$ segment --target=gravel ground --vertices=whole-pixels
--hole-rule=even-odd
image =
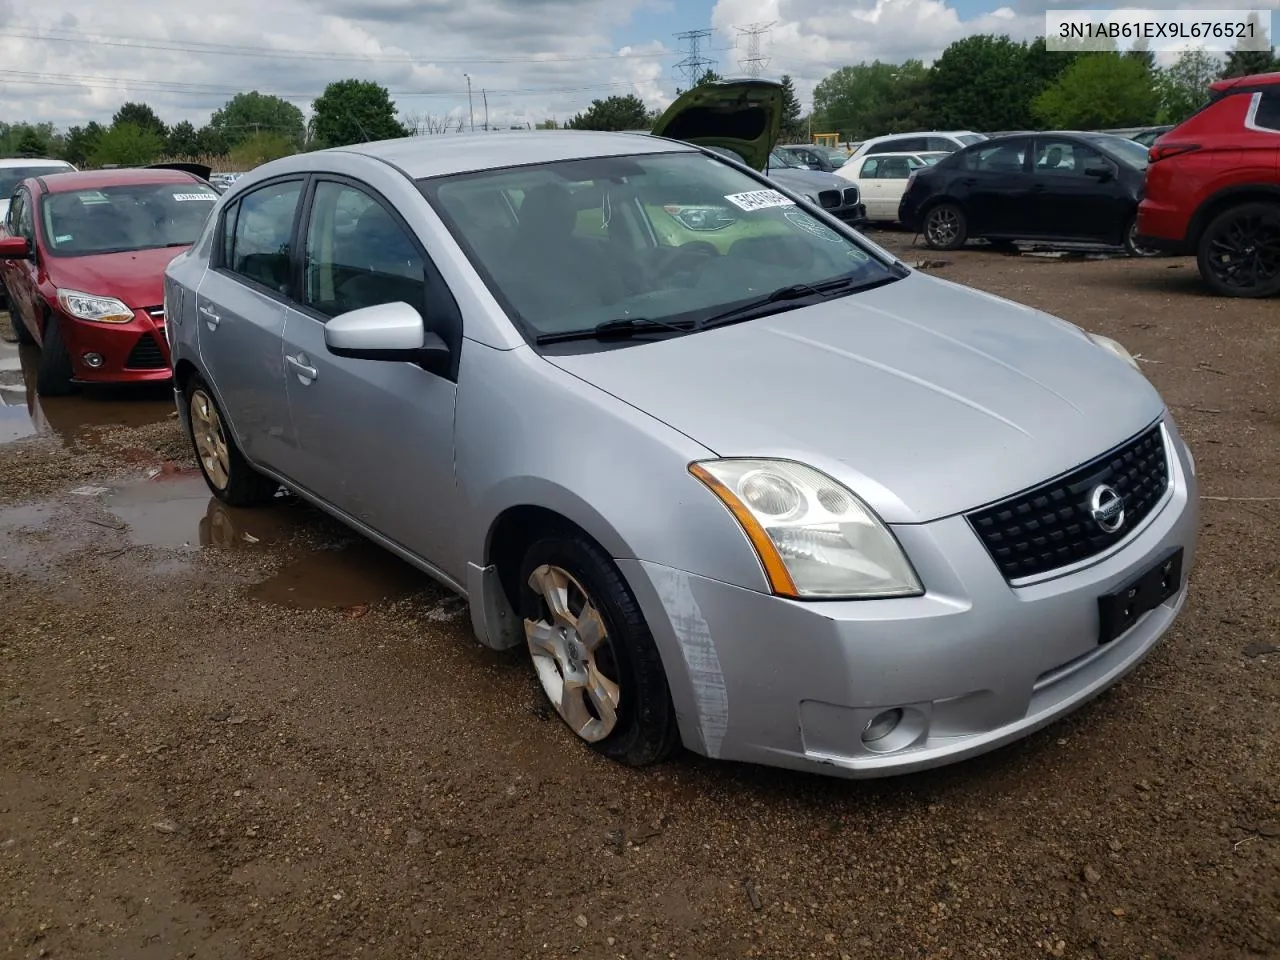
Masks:
[[[399,563],[290,499],[250,515],[219,508],[195,476],[165,396],[40,402],[41,433],[0,447],[0,914],[0,956],[110,958],[680,958],[1211,958],[1280,957],[1280,502],[1280,333],[1275,302],[1223,301],[1203,295],[1189,260],[1054,260],[970,250],[941,256],[913,249],[941,275],[1046,309],[1126,343],[1167,398],[1196,454],[1207,501],[1192,598],[1175,629],[1132,677],[1061,723],[993,755],[921,776],[855,783],[681,757],[640,773],[594,758],[546,710],[522,654],[487,652],[468,639],[464,607]],[[20,374],[10,373],[4,399],[22,406]]]

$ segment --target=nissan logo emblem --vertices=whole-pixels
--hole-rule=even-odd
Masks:
[[[1125,522],[1124,499],[1111,487],[1104,484],[1094,488],[1090,494],[1089,507],[1091,515],[1101,530],[1108,534],[1118,532]]]

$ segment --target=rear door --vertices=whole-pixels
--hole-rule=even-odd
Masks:
[[[200,360],[246,458],[293,479],[300,467],[297,437],[289,416],[283,356],[283,334],[287,301],[292,292],[291,250],[306,180],[301,174],[266,182],[250,190],[225,208],[217,225],[210,265],[196,291],[196,315]]]
[[[1031,227],[1030,215],[1026,207],[1031,191],[1031,178],[1028,169],[1031,138],[1012,138],[997,143],[968,149],[962,157],[961,167],[951,186],[965,206],[969,219],[969,236],[974,237],[989,234],[1005,236],[1024,236]]]

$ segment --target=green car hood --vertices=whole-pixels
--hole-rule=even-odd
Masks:
[[[701,146],[726,148],[741,156],[746,164],[759,172],[765,169],[768,156],[780,137],[783,111],[783,87],[777,82],[759,79],[744,79],[713,82],[699,85],[679,96],[658,119],[651,130],[651,135],[678,140]]]

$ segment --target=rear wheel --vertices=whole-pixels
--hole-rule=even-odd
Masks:
[[[652,765],[668,756],[679,741],[675,712],[657,648],[636,601],[617,567],[597,544],[573,530],[545,534],[528,548],[520,568],[519,579],[527,645],[540,683],[551,706],[574,733],[596,751],[628,766]]]
[[[214,496],[230,506],[249,507],[269,502],[279,488],[279,482],[265,476],[250,466],[243,456],[226,426],[220,410],[208,385],[197,376],[193,376],[184,390],[189,415],[190,437],[199,467]]]
[[[71,358],[62,335],[59,319],[55,316],[48,316],[45,322],[36,378],[37,393],[42,396],[60,396],[73,393],[76,389],[72,379],[74,373]]]
[[[924,218],[923,231],[925,242],[930,248],[940,250],[953,250],[962,246],[967,238],[967,220],[962,209],[956,203],[944,202],[929,209]]]
[[[1218,295],[1245,298],[1262,298],[1280,294],[1280,203],[1260,201],[1243,203],[1224,210],[1210,221],[1199,241],[1197,255],[1199,271],[1206,284]]]

